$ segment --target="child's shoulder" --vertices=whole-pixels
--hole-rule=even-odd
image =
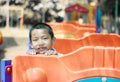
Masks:
[[[52,48],[52,50],[53,50],[58,53],[57,54],[58,57],[64,56],[62,55],[64,54],[57,52],[56,49]]]

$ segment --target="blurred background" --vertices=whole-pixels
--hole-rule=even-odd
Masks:
[[[95,26],[95,32],[98,33],[115,33],[120,34],[120,0],[0,0],[0,31],[2,34],[3,38],[3,42],[4,43],[0,44],[0,53],[1,59],[4,58],[12,58],[17,54],[19,53],[22,54],[27,50],[28,42],[27,37],[28,39],[28,32],[32,25],[39,22],[53,23],[53,24],[57,23],[61,23],[71,21],[77,22],[80,25],[88,25],[88,29],[90,24]]]
[[[0,28],[10,27],[11,28],[28,28],[35,23],[40,22],[56,22],[69,21],[74,20],[79,22],[80,24],[95,23],[101,28],[102,28],[101,31],[105,30],[106,28],[108,32],[112,32],[120,34],[119,29],[119,24],[120,18],[119,9],[120,7],[119,0],[110,0],[112,1],[106,0],[68,0],[0,0]],[[77,5],[77,4],[79,5],[78,9],[70,9],[70,6]]]
[[[44,22],[49,24],[56,28],[59,26],[60,29],[63,29],[57,24],[62,24],[62,28],[64,26],[65,26],[64,29],[67,28],[66,30],[68,30],[70,28],[76,27],[80,27],[79,31],[74,29],[71,31],[75,30],[76,34],[79,34],[80,37],[82,37],[79,33],[83,33],[84,26],[85,27],[87,27],[85,31],[84,29],[84,32],[88,32],[89,28],[93,27],[94,29],[90,32],[99,33],[113,33],[120,34],[120,0],[0,0],[0,38],[2,37],[3,41],[0,40],[0,60],[3,59],[12,59],[17,55],[25,55],[26,52],[28,48],[28,38],[29,28],[33,27],[31,26],[39,22]],[[69,26],[63,25],[63,23],[71,23]],[[66,37],[73,37],[75,36],[71,36],[69,32],[69,35],[65,36]]]

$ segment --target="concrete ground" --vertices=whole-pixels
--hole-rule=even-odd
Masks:
[[[2,31],[3,38],[3,42],[4,43],[0,44],[0,59],[13,59],[15,56],[20,55],[25,55],[26,52],[28,47],[28,29],[24,29],[14,28],[0,28],[1,33]]]
[[[3,39],[3,43],[1,44],[0,45],[0,60],[5,59],[12,60],[15,56],[20,55],[26,55],[26,52],[28,48],[28,29],[23,28],[25,29],[13,28],[0,28],[0,32],[2,32]],[[1,62],[0,64],[0,73],[1,71]],[[0,74],[0,80],[1,78],[1,72]]]

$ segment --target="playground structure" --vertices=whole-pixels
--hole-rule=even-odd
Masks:
[[[89,24],[91,25],[87,24],[89,25],[81,25],[76,21],[63,21],[65,22],[57,23],[46,23],[48,24],[52,27],[54,32],[56,36],[56,37],[61,38],[70,38],[77,39],[84,36],[85,34],[94,33],[96,32],[96,28],[95,24],[93,25]]]
[[[51,82],[74,82],[81,79],[86,78],[103,76],[105,77],[109,77],[120,78],[120,72],[119,61],[120,55],[119,57],[120,52],[120,48],[110,47],[95,47],[92,46],[88,47],[84,47],[80,48],[75,52],[71,54],[67,55],[64,56],[59,58],[57,57],[35,56],[20,56],[16,57],[13,61],[13,82]],[[87,61],[84,60],[88,59],[87,60]],[[30,61],[31,63],[31,64],[29,63]],[[20,64],[23,63],[22,65]]]
[[[113,47],[119,47],[120,45],[120,41],[119,43],[120,39],[120,36],[116,34],[104,34],[92,33],[87,36],[82,37],[78,39],[67,39],[63,38],[65,39],[59,39],[61,38],[56,39],[56,45],[55,43],[54,47],[58,52],[65,54],[69,54],[67,53],[73,52],[81,47],[86,46],[98,46]]]
[[[4,66],[2,70],[4,71],[3,77],[2,80],[4,82],[46,82],[77,82],[77,80],[86,79],[84,78],[98,77],[100,76],[105,77],[120,78],[120,67],[119,63],[120,45],[119,40],[120,42],[120,36],[116,34],[89,34],[91,35],[87,36],[74,40],[76,39],[57,39],[57,43],[55,47],[58,51],[62,50],[61,52],[65,53],[62,57],[52,56],[45,56],[41,55],[31,56],[32,55],[26,56],[19,56],[15,57],[12,61],[7,61],[6,65],[4,62]],[[10,70],[5,70],[5,69],[9,69]],[[10,62],[12,62],[12,66],[11,64]],[[10,79],[11,76],[12,79]]]
[[[0,33],[0,44],[4,43],[3,42],[3,37],[1,31]]]
[[[73,25],[78,27],[81,28],[91,28],[96,29],[96,24],[95,23],[91,24],[81,24],[77,21],[63,21],[63,23],[68,24],[73,24]]]
[[[120,36],[116,34],[96,34],[96,26],[95,24],[91,24],[81,25],[77,23],[79,22],[73,21],[64,21],[61,23],[48,23],[53,29],[55,33],[55,36],[58,37],[54,46],[55,49],[59,52],[64,54],[62,57],[38,55],[34,56],[28,55],[30,56],[18,56],[16,57],[12,60],[1,60],[2,65],[1,67],[2,75],[1,82],[76,82],[83,79],[95,77],[107,77],[116,78],[120,79],[120,67],[119,63],[120,55],[119,57],[120,51]],[[22,12],[20,16],[20,28],[22,27],[24,19],[23,18],[23,9],[20,9],[20,12]],[[1,42],[2,44],[3,40],[0,36],[0,44]],[[11,10],[15,10],[15,12],[17,8],[15,9],[9,8]],[[7,28],[9,24],[7,21]],[[20,55],[22,54],[17,53]]]
[[[91,25],[81,25],[77,23],[79,22],[72,22],[64,21],[64,22],[57,24],[59,23],[49,23],[52,27],[55,33],[56,37],[60,36],[56,41],[57,41],[55,45],[54,46],[59,52],[64,54],[64,56],[59,58],[55,56],[51,56],[49,57],[37,55],[35,56],[18,56],[16,57],[12,60],[2,60],[2,76],[1,81],[4,82],[70,82],[80,80],[86,78],[103,76],[104,77],[109,77],[118,78],[120,77],[119,66],[119,49],[120,44],[119,43],[120,40],[118,35],[114,35],[114,34],[107,35],[91,34],[96,32],[96,28],[95,24]],[[23,25],[23,18],[19,24]],[[61,34],[65,34],[62,37],[61,36]],[[87,59],[89,61],[83,61]],[[88,33],[87,35],[86,37],[86,33]]]
[[[80,22],[78,23],[83,23],[81,24],[86,23],[88,23],[88,20],[89,16],[88,18],[89,9],[80,4],[76,3],[77,4],[73,4],[65,8],[65,11],[67,19],[67,20],[71,21],[69,20],[76,20]],[[79,21],[79,20],[80,20],[81,21]]]

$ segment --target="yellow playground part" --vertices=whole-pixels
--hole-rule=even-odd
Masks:
[[[4,43],[3,42],[3,37],[1,31],[0,33],[0,44]]]

